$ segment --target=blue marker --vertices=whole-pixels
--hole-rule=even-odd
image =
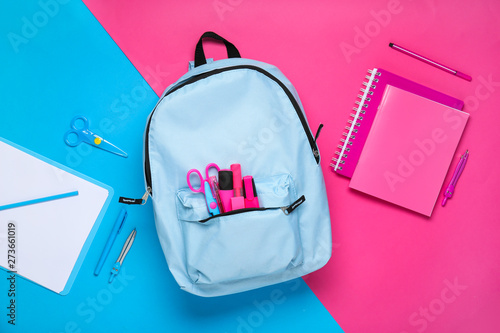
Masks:
[[[128,213],[124,207],[121,211],[115,222],[112,230],[109,236],[102,253],[98,262],[93,275],[98,276],[101,270],[115,240],[117,236],[120,232],[126,219]]]

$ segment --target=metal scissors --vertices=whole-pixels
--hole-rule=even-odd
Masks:
[[[70,123],[71,129],[66,132],[64,136],[64,140],[67,145],[73,148],[83,142],[110,152],[126,158],[128,156],[125,152],[101,137],[89,130],[89,122],[86,117],[80,115],[74,117]],[[83,123],[83,126],[80,125]]]
[[[215,195],[210,185],[210,179],[209,172],[210,168],[216,168],[217,172],[221,170],[216,163],[211,163],[206,166],[205,175],[206,173],[206,178],[203,178],[199,170],[195,169],[189,170],[187,174],[187,182],[190,189],[194,192],[203,193],[205,196],[207,206],[210,216],[212,216],[220,214],[220,210],[216,198],[215,200]],[[191,184],[190,177],[193,172],[199,177],[200,181],[200,188],[194,188]]]

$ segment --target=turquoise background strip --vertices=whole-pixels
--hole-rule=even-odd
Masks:
[[[81,1],[41,1],[3,2],[0,6],[0,53],[1,73],[0,136],[112,187],[114,195],[69,294],[62,296],[22,279],[16,279],[15,294],[16,313],[15,326],[8,323],[9,285],[5,271],[0,273],[0,332],[171,332],[300,332],[304,331],[343,332],[302,279],[226,297],[204,298],[194,296],[180,290],[169,271],[159,244],[150,203],[139,207],[127,207],[129,216],[99,276],[95,278],[93,271],[121,206],[117,196],[141,197],[144,192],[142,165],[143,134],[147,117],[159,98]],[[85,144],[72,148],[65,145],[63,139],[72,118],[77,115],[85,115],[89,120],[91,130],[126,151],[130,157],[126,159]],[[137,227],[137,237],[120,273],[112,284],[108,284],[108,272],[115,261],[127,236],[133,228]]]

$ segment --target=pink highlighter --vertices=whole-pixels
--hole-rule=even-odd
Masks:
[[[232,164],[231,166],[231,170],[233,174],[233,183],[234,195],[231,199],[231,209],[234,210],[241,209],[245,208],[245,201],[243,196],[242,181],[241,172],[241,168],[240,164]]]
[[[219,195],[223,212],[228,212],[232,210],[231,204],[231,200],[234,192],[233,187],[233,172],[229,170],[222,170],[222,168],[219,172]]]
[[[252,176],[246,176],[244,177],[243,178],[243,185],[245,197],[245,208],[259,208],[259,203],[257,195],[256,188],[254,180]]]

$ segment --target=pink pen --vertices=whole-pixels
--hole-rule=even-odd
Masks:
[[[453,69],[450,68],[439,63],[429,59],[414,52],[408,50],[404,48],[393,43],[389,43],[389,46],[394,49],[399,51],[410,56],[426,63],[442,70],[451,74],[459,77],[468,81],[471,81],[472,79],[470,76]]]
[[[450,183],[444,193],[444,198],[442,202],[442,206],[444,206],[447,200],[451,198],[453,194],[454,190],[459,178],[463,171],[465,167],[469,154],[468,149],[461,157],[459,163],[458,163],[451,180]]]

